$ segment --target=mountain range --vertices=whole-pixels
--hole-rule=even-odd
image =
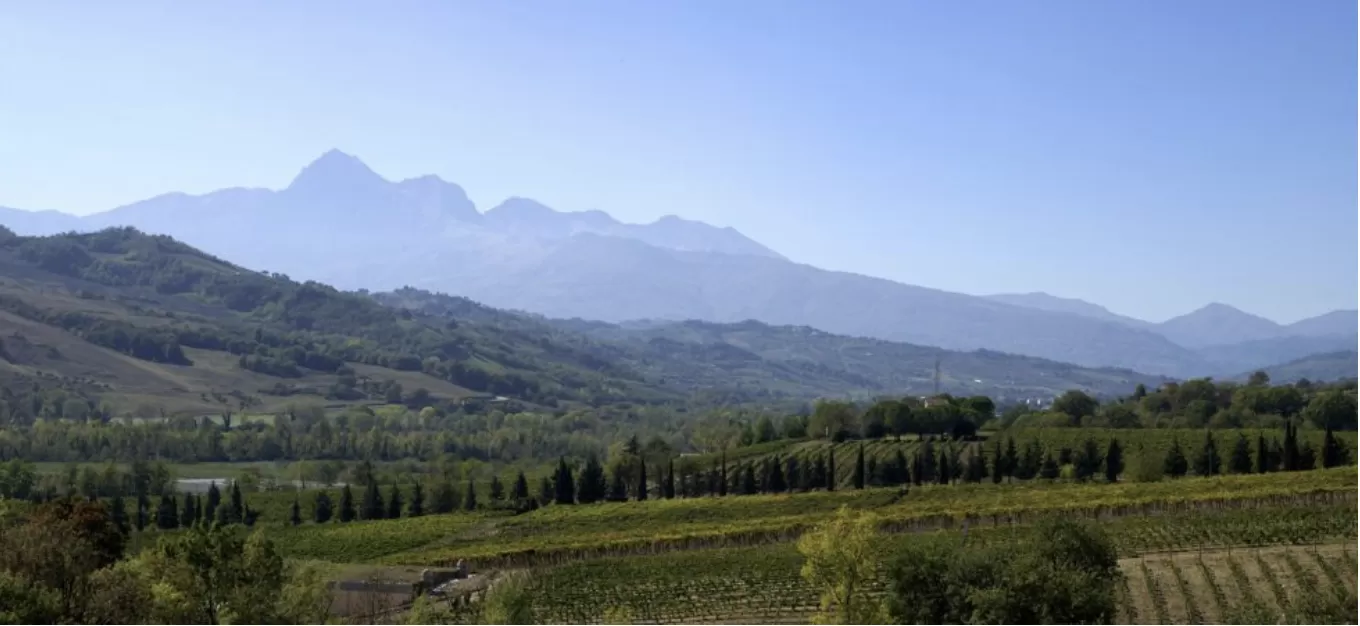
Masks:
[[[804,326],[831,333],[967,351],[982,349],[1044,358],[1089,367],[1113,367],[1171,376],[1229,375],[1318,353],[1356,349],[1356,311],[1339,311],[1285,326],[1218,304],[1157,324],[1118,315],[1093,304],[1041,294],[972,296],[798,264],[736,231],[669,216],[648,224],[623,224],[602,211],[561,212],[527,198],[513,198],[480,213],[461,187],[431,175],[389,182],[353,156],[332,149],[301,170],[288,186],[280,190],[235,188],[198,195],[171,193],[85,217],[0,208],[0,222],[24,236],[129,225],[150,233],[165,234],[243,266],[351,289],[384,291],[406,286],[461,295],[495,307],[531,312],[554,318],[577,318],[615,323],[642,319],[734,323],[753,320],[775,325]]]

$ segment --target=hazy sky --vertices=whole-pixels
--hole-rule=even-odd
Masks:
[[[90,213],[170,191],[204,192],[227,186],[283,187],[302,166],[332,146],[356,155],[389,179],[434,173],[463,186],[483,211],[511,195],[529,196],[562,210],[602,209],[625,221],[648,221],[670,213],[737,229],[799,262],[969,293],[1041,291],[1099,302],[1118,312],[1158,320],[1219,300],[1284,322],[1357,303],[1356,4],[1345,0],[1191,0],[975,2],[720,0],[424,2],[52,2],[6,2],[0,14],[0,206]]]

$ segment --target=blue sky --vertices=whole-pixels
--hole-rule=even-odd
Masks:
[[[648,221],[669,213],[736,228],[799,262],[969,293],[1040,291],[1091,300],[1123,313],[1158,321],[1216,300],[1285,322],[1337,308],[1357,306],[1356,5],[1345,1],[1192,0],[977,2],[703,0],[587,2],[13,2],[0,15],[0,206],[90,213],[170,191],[204,192],[227,186],[283,187],[302,166],[332,146],[356,155],[389,179],[433,173],[464,186],[483,211],[511,195],[529,196],[562,210],[602,209],[626,221]]]

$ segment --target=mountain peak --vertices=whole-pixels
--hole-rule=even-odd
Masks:
[[[372,188],[388,182],[377,174],[357,157],[333,148],[324,153],[301,170],[288,187],[287,191],[328,191],[351,192]]]

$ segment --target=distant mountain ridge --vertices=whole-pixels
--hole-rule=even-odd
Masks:
[[[282,190],[231,188],[196,196],[172,193],[86,217],[0,209],[0,221],[20,234],[35,235],[127,225],[152,233],[165,234],[251,269],[272,271],[348,289],[389,290],[406,285],[465,296],[493,306],[562,317],[620,322],[642,318],[738,323],[749,318],[776,325],[808,326],[829,332],[960,350],[986,349],[1096,367],[1127,368],[1150,374],[1189,376],[1233,373],[1255,365],[1259,357],[1225,364],[1171,339],[1156,328],[1087,303],[1028,294],[1018,297],[977,297],[797,264],[736,231],[668,216],[647,224],[625,224],[600,211],[561,212],[528,198],[512,198],[480,213],[461,187],[432,175],[389,182],[352,156],[333,149],[308,165]],[[1187,321],[1188,334],[1199,332]]]

